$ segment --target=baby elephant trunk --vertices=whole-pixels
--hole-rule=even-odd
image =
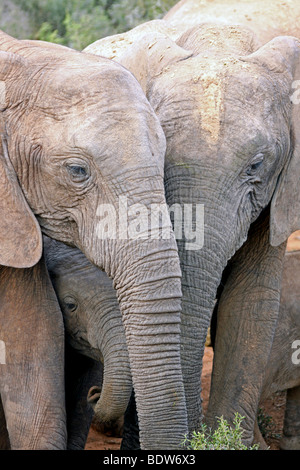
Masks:
[[[96,423],[112,430],[119,426],[120,418],[122,419],[127,407],[132,391],[132,383],[130,366],[124,330],[117,301],[114,292],[114,303],[110,301],[110,310],[106,316],[102,314],[102,324],[100,328],[101,333],[98,337],[99,347],[102,353],[103,359],[103,378],[102,387],[96,386],[90,388],[87,399],[94,411]],[[106,306],[103,299],[102,308]]]
[[[118,431],[122,424],[122,419],[126,410],[132,391],[132,385],[130,371],[129,367],[124,366],[122,371],[120,367],[115,368],[110,364],[104,365],[104,373],[102,387],[94,386],[90,388],[87,399],[89,403],[94,409],[96,425],[104,430],[114,432]]]

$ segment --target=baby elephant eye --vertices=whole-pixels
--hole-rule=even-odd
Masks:
[[[68,309],[68,310],[72,311],[75,311],[77,307],[76,304],[71,303],[67,303],[66,305]]]
[[[76,182],[82,182],[89,178],[89,172],[87,167],[85,166],[74,164],[69,164],[71,165],[67,165],[67,168],[72,180]]]
[[[77,308],[77,303],[73,297],[66,297],[64,300],[64,304],[66,308],[69,312],[74,312]]]

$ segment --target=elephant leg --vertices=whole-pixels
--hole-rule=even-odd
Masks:
[[[94,412],[87,400],[88,391],[93,386],[101,387],[102,379],[102,364],[88,357],[84,356],[76,351],[66,342],[65,355],[66,358],[65,363],[66,411],[67,411],[67,429],[68,433],[67,450],[83,450],[85,446],[93,416]]]
[[[283,450],[300,450],[300,386],[288,389],[287,393],[286,406],[284,419],[283,436],[280,442],[280,448]]]
[[[5,416],[2,403],[1,396],[0,397],[0,450],[9,450],[10,448],[9,438],[6,426],[6,423]]]
[[[64,373],[64,333],[62,315],[42,258],[39,263],[32,268],[24,269],[7,268],[1,267],[0,272],[0,337],[5,345],[5,363],[1,364],[0,385],[1,396],[10,443],[12,450],[66,450],[66,427]]]
[[[123,438],[121,444],[121,450],[140,450],[139,433],[138,419],[137,415],[136,404],[135,400],[134,391],[133,390],[127,409],[125,413],[124,418]]]
[[[281,276],[286,244],[275,247],[269,245],[269,211],[264,211],[260,218],[251,226],[247,241],[231,261],[231,270],[224,287],[218,307],[216,340],[214,352],[214,360],[210,398],[206,419],[208,425],[214,427],[216,417],[222,416],[232,422],[236,411],[245,418],[242,422],[244,433],[244,444],[252,445],[255,420],[266,368],[271,349],[279,311]]]

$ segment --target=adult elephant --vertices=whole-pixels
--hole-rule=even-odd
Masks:
[[[112,61],[68,49],[61,46],[41,44],[17,40],[1,32],[0,37],[0,89],[2,142],[8,148],[1,156],[1,222],[0,227],[1,239],[0,264],[25,269],[38,263],[42,252],[41,230],[51,237],[76,246],[97,266],[106,271],[113,280],[123,318],[140,423],[142,449],[165,449],[178,447],[187,428],[186,409],[180,359],[181,274],[176,243],[169,219],[162,229],[170,231],[166,240],[157,236],[161,227],[160,222],[152,220],[151,232],[145,223],[142,232],[134,231],[137,210],[143,206],[144,212],[151,213],[151,205],[165,207],[163,172],[165,139],[158,120],[136,80],[131,73]],[[118,224],[114,215],[127,216],[127,221]]]
[[[155,33],[139,35],[127,42],[127,49],[122,47],[118,56],[118,38],[112,37],[110,47],[107,40],[96,42],[85,50],[109,57],[114,54],[114,59],[129,68],[139,80],[163,127],[167,141],[165,168],[165,186],[167,202],[170,206],[193,204],[200,209],[204,206],[204,243],[201,232],[191,244],[188,230],[184,237],[180,237],[182,223],[177,224],[178,246],[182,272],[183,301],[181,353],[190,431],[198,428],[202,415],[200,393],[200,380],[205,339],[216,297],[220,292],[219,286],[225,282],[224,272],[228,262],[234,257],[235,270],[230,274],[239,293],[227,319],[228,332],[235,316],[239,316],[239,330],[234,338],[223,336],[222,340],[227,344],[226,357],[222,362],[222,368],[215,368],[212,390],[220,388],[225,391],[218,403],[208,411],[207,421],[211,426],[215,417],[223,415],[229,419],[237,412],[245,416],[245,444],[252,442],[255,417],[266,364],[270,351],[278,315],[281,273],[286,241],[290,233],[299,228],[299,202],[295,199],[299,170],[300,126],[297,100],[291,101],[299,75],[300,42],[294,37],[278,37],[262,47],[252,30],[238,26],[205,24],[187,31],[175,43],[167,34]],[[252,354],[255,350],[260,352],[259,359]]]

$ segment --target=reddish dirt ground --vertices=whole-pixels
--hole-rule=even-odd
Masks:
[[[267,445],[269,446],[270,450],[279,450],[279,440],[282,433],[283,422],[285,406],[285,392],[275,394],[263,402],[260,406],[263,411],[263,415],[271,420],[270,436],[266,438]],[[119,450],[121,441],[121,438],[107,435],[100,433],[92,426],[86,444],[85,450]],[[203,364],[202,379],[202,389],[203,407],[205,412],[208,402],[213,356],[213,351],[211,347],[206,347]],[[291,236],[288,242],[288,251],[300,250],[300,230]]]

